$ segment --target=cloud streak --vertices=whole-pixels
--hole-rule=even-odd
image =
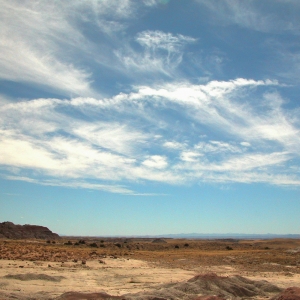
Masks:
[[[189,182],[266,182],[277,185],[284,184],[298,185],[300,179],[297,171],[287,170],[287,164],[292,160],[299,160],[300,143],[299,138],[299,121],[295,114],[294,119],[287,118],[294,112],[284,110],[279,93],[267,93],[268,87],[278,86],[277,81],[260,81],[240,79],[229,81],[212,81],[202,85],[183,83],[136,87],[134,91],[127,94],[123,93],[110,98],[75,98],[70,100],[48,99],[38,99],[24,102],[5,104],[0,108],[1,125],[0,154],[0,163],[3,167],[2,175],[8,178],[17,178],[35,183],[71,186],[100,189],[105,191],[128,194],[135,192],[128,187],[131,183],[149,181],[170,184],[183,184]],[[172,112],[167,119],[160,123],[161,115],[167,111]],[[183,121],[176,127],[176,119],[179,114]],[[250,100],[254,92],[259,101]],[[212,138],[208,132],[219,132]],[[10,174],[9,168],[14,168],[14,175]],[[277,105],[268,106],[276,100]],[[189,133],[193,129],[193,138]]]

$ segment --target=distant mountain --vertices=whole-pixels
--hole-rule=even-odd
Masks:
[[[300,234],[269,234],[271,233],[263,234],[247,234],[237,233],[215,234],[192,233],[184,234],[186,233],[182,233],[180,234],[168,234],[156,236],[154,237],[167,238],[179,238],[200,239],[268,239],[283,238],[287,238],[300,239]]]
[[[17,239],[33,238],[40,239],[56,239],[60,238],[58,234],[54,233],[47,228],[47,227],[35,225],[28,225],[30,224],[22,225],[15,225],[14,223],[10,222],[2,222],[4,223],[0,223],[0,238]]]
[[[283,238],[296,239],[300,239],[300,234],[269,234],[271,233],[263,234],[251,234],[235,233],[217,234],[211,233],[213,234],[195,233],[181,233],[179,234],[173,234],[151,235],[116,235],[110,236],[106,235],[96,236],[87,236],[85,237],[104,238],[130,238],[153,239],[159,238],[172,239],[232,239],[236,240],[241,239],[270,239]]]

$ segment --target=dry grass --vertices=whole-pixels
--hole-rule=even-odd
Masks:
[[[265,240],[223,240],[178,240],[168,239],[166,243],[152,243],[152,239],[132,239],[128,240],[120,239],[102,239],[80,238],[85,240],[85,244],[74,245],[80,239],[72,237],[58,240],[53,244],[45,241],[37,240],[0,240],[0,259],[64,262],[75,260],[98,260],[105,256],[109,256],[140,259],[159,265],[172,268],[178,267],[184,269],[194,269],[198,265],[205,266],[232,265],[236,268],[252,271],[266,271],[271,272],[284,271],[288,272],[292,265],[294,273],[300,273],[300,240],[287,239]],[[97,247],[90,247],[92,243],[97,243]],[[69,241],[73,244],[65,245]]]

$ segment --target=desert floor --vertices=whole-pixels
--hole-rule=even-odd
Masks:
[[[294,286],[300,287],[300,241],[291,239],[263,240],[181,240],[167,239],[163,240],[143,239],[109,239],[75,238],[70,237],[54,241],[28,240],[0,240],[0,299],[53,299],[66,292],[72,291],[89,292],[105,292],[113,295],[140,292],[165,283],[185,281],[197,274],[204,274],[212,272],[224,276],[238,275],[255,280],[265,280],[282,288]]]

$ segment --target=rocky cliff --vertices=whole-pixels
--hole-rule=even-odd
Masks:
[[[59,237],[59,235],[50,231],[47,227],[34,225],[15,225],[14,223],[10,222],[2,222],[4,223],[0,223],[0,238],[19,239],[31,238],[42,239],[47,239],[51,240],[60,238]]]

